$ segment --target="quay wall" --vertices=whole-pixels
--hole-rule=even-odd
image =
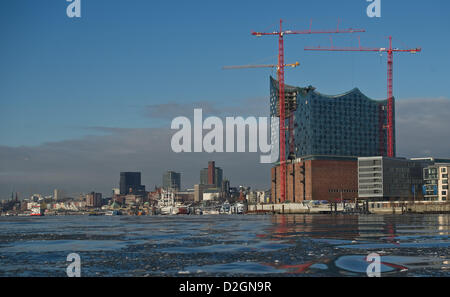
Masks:
[[[248,205],[247,210],[248,214],[261,214],[265,213],[282,214],[314,214],[338,212],[344,212],[343,205],[338,203],[336,209],[334,205],[332,209],[330,205],[321,205],[317,206],[301,203],[286,203],[284,204],[272,204]],[[425,203],[408,203],[396,202],[394,203],[369,203],[368,213],[377,214],[394,214],[417,213],[450,213],[450,203],[427,202]],[[354,213],[364,208],[360,204],[357,210],[353,204]],[[349,209],[347,204],[346,210],[352,212],[351,208]]]

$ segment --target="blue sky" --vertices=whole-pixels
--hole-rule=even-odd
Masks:
[[[82,18],[73,20],[66,16],[66,0],[1,0],[0,5],[0,197],[8,197],[12,191],[18,191],[21,197],[34,193],[50,194],[55,187],[74,194],[97,190],[109,196],[112,187],[118,187],[119,171],[141,171],[143,182],[149,188],[161,184],[161,176],[166,169],[182,172],[182,186],[188,188],[199,182],[199,171],[211,160],[224,169],[224,176],[230,178],[232,185],[249,185],[255,188],[268,189],[270,185],[270,165],[259,164],[259,154],[176,154],[170,151],[170,120],[175,116],[192,114],[194,105],[205,107],[210,115],[269,115],[269,75],[275,75],[268,69],[222,70],[222,65],[277,64],[278,43],[275,37],[252,37],[250,31],[275,31],[281,17],[287,30],[308,30],[311,18],[315,29],[335,29],[340,18],[340,28],[364,28],[367,33],[333,35],[334,46],[357,46],[358,35],[365,47],[388,47],[388,35],[393,35],[394,47],[422,47],[423,51],[417,55],[397,54],[394,58],[394,95],[396,99],[397,151],[400,156],[421,157],[425,156],[450,157],[450,117],[449,53],[450,49],[450,2],[442,0],[382,1],[382,18],[369,18],[365,12],[369,3],[364,0],[267,1],[203,0],[186,1],[112,0],[82,0]],[[375,53],[304,52],[304,46],[330,45],[329,35],[296,36],[286,36],[286,63],[301,62],[301,67],[286,71],[286,83],[301,86],[313,85],[323,94],[340,94],[356,87],[373,99],[386,99],[386,57]]]
[[[248,98],[266,98],[268,94],[268,78],[270,70],[222,71],[222,65],[276,63],[277,47],[276,37],[255,38],[250,35],[251,30],[271,31],[276,29],[279,18],[283,18],[287,29],[307,29],[311,18],[315,29],[335,28],[340,18],[342,27],[364,28],[368,32],[359,34],[363,45],[377,47],[387,45],[387,36],[392,34],[395,47],[423,47],[423,52],[417,55],[401,54],[395,56],[395,69],[394,94],[399,100],[414,98],[449,98],[450,88],[448,78],[450,42],[448,38],[450,25],[448,1],[382,1],[382,18],[368,18],[365,12],[368,3],[363,0],[335,1],[331,0],[311,1],[214,1],[82,0],[82,19],[69,19],[65,13],[67,2],[63,0],[8,0],[0,2],[0,79],[1,83],[0,94],[0,146],[40,145],[45,142],[71,139],[94,133],[89,127],[110,127],[133,128],[161,126],[167,124],[145,116],[145,106],[170,102],[186,102],[203,101],[236,104]],[[321,93],[335,94],[344,92],[356,86],[370,97],[380,99],[386,97],[386,57],[381,57],[376,53],[331,53],[303,52],[304,46],[329,45],[329,35],[313,36],[287,36],[286,41],[286,62],[300,61],[302,67],[286,72],[286,83],[296,85],[315,85]],[[357,34],[333,36],[334,45],[357,46]]]

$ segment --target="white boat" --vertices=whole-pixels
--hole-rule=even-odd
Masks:
[[[122,214],[119,212],[121,211],[115,210],[109,210],[111,211],[106,211],[105,214],[107,216],[113,216]]]
[[[237,214],[244,214],[245,212],[245,205],[241,203],[238,203],[234,204],[231,208],[231,212]]]
[[[158,206],[161,215],[169,215],[173,214],[175,201],[173,192],[169,190],[162,190],[160,199],[158,201]]]
[[[168,215],[187,214],[188,212],[188,208],[184,205],[175,201],[175,196],[173,192],[169,190],[168,191],[164,190],[161,193],[161,197],[158,201],[158,205],[160,212],[160,214],[164,215]]]
[[[36,205],[31,208],[31,212],[30,216],[43,216],[44,214],[44,209],[41,208],[40,205]]]
[[[204,210],[203,213],[203,215],[217,215],[221,213],[217,210]]]
[[[231,204],[227,201],[229,200],[225,201],[222,205],[220,209],[220,213],[223,214],[230,214],[231,212]]]
[[[161,207],[160,210],[160,214],[163,215],[169,215],[173,214],[173,207],[171,206],[163,206],[165,207]]]

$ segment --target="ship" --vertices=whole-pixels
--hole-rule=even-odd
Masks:
[[[158,202],[158,206],[160,211],[160,214],[165,215],[170,215],[187,214],[190,212],[189,211],[188,207],[179,202],[175,202],[175,195],[172,191],[168,190],[163,190],[161,193],[161,198]]]
[[[40,205],[36,205],[31,208],[31,211],[30,216],[44,216],[44,209],[42,209]]]
[[[228,200],[224,202],[220,208],[220,211],[219,209],[220,214],[230,214],[231,212],[231,205]]]
[[[108,216],[112,216],[121,215],[121,212],[117,210],[112,210],[105,212],[105,215]]]
[[[231,209],[232,213],[237,214],[244,214],[246,210],[245,209],[245,204],[239,202],[235,204],[231,207]]]

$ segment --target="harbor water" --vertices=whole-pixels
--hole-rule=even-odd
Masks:
[[[450,276],[450,214],[421,215],[417,214],[394,215],[230,215],[174,216],[59,216],[37,217],[0,217],[0,276],[66,276],[67,254],[78,253],[81,259],[81,276],[365,276],[368,263],[365,257],[374,252],[380,254],[382,276]]]

